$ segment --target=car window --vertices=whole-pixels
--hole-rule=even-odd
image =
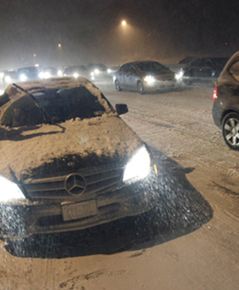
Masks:
[[[104,107],[99,103],[98,99],[83,87],[78,88],[68,89],[55,89],[37,92],[33,94],[38,103],[48,115],[52,122],[62,122],[71,119],[78,118],[82,119],[91,118],[102,115],[105,111]],[[31,97],[27,95],[14,102],[8,109],[3,116],[1,123],[6,126],[15,127],[35,125],[44,123],[44,113],[36,106]]]
[[[127,72],[129,68],[129,66],[130,65],[126,64],[122,66],[121,65],[120,72]]]
[[[143,63],[138,63],[137,62],[136,67],[143,71],[148,73],[153,72],[151,73],[156,72],[168,72],[169,70],[168,68],[161,64],[157,62],[141,62]]]
[[[239,82],[239,61],[235,62],[230,68],[229,71],[233,77],[233,78]]]

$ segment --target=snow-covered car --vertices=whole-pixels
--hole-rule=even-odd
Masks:
[[[152,207],[152,181],[157,173],[151,154],[143,142],[126,124],[119,116],[127,112],[127,104],[117,104],[115,110],[98,88],[85,79],[59,78],[34,82],[15,84],[10,85],[0,99],[0,232],[2,238],[22,238],[30,235],[70,231],[83,229],[106,223],[129,216],[134,216],[149,211]]]
[[[142,61],[138,62],[133,62],[122,65],[114,77],[114,81],[115,87],[117,91],[126,90],[136,91],[141,94],[150,91],[155,91],[167,87],[175,87],[177,82],[175,78],[175,74],[168,68],[160,63],[155,61]]]
[[[215,85],[213,93],[213,106],[212,113],[215,124],[222,130],[223,137],[226,143],[230,148],[235,150],[239,150],[239,52],[236,52],[228,62],[222,72]]]

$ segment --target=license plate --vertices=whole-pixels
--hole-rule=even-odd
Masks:
[[[86,217],[93,216],[97,214],[97,208],[96,201],[94,200],[90,201],[88,201],[75,204],[65,205],[62,206],[63,218],[64,221],[68,221],[80,219]]]

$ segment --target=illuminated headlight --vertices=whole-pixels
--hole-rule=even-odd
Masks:
[[[73,77],[76,79],[80,77],[78,76],[80,76],[78,72],[74,72],[73,75]]]
[[[52,74],[48,71],[47,70],[44,74],[44,78],[47,79],[51,78],[52,76]]]
[[[24,195],[18,186],[14,183],[2,176],[0,176],[0,182],[1,190],[0,197],[0,201],[9,201],[19,199],[25,199],[25,197]]]
[[[44,79],[44,72],[40,72],[38,75],[39,79]]]
[[[181,81],[182,80],[184,75],[184,72],[185,71],[181,70],[175,74],[175,78],[177,81]]]
[[[97,69],[93,69],[95,70],[93,71],[95,75],[99,75],[100,74],[100,70],[96,68]]]
[[[156,80],[154,76],[149,75],[145,77],[144,80],[147,85],[151,86],[155,84]]]
[[[112,69],[108,68],[107,71],[108,74],[111,74],[113,72]]]
[[[24,82],[28,80],[28,78],[26,74],[22,73],[21,75],[20,73],[19,80],[22,82]]]
[[[57,76],[60,77],[64,76],[63,75],[63,71],[59,69],[57,72]]]
[[[5,78],[5,82],[8,84],[12,83],[13,81],[11,77],[12,76],[6,75]]]
[[[150,174],[151,168],[151,161],[149,153],[146,148],[145,146],[142,146],[134,155],[128,163],[125,168],[124,174],[123,177],[123,181],[127,183],[128,182],[133,182],[144,179],[145,178]]]

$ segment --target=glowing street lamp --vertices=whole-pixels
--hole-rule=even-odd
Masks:
[[[62,44],[60,43],[59,42],[57,46],[60,50],[62,48]]]
[[[121,22],[121,26],[124,27],[128,26],[127,25],[127,21],[126,20],[122,20]]]

